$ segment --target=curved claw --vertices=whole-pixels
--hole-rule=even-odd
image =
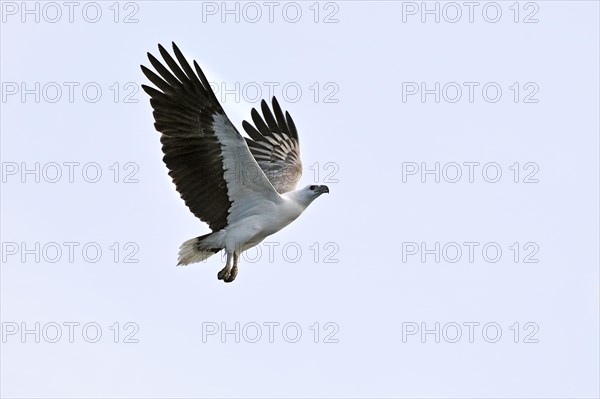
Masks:
[[[229,266],[225,266],[221,271],[219,271],[217,275],[219,281],[220,280],[227,280],[230,276],[230,268]]]
[[[230,271],[228,276],[225,279],[224,277],[224,282],[229,283],[235,280],[236,277],[238,273],[238,269],[237,266],[234,266]]]
[[[237,267],[238,260],[238,256],[234,253],[228,253],[227,258],[226,266],[220,271],[217,276],[219,280],[222,280],[227,283],[234,281],[238,273],[238,265]],[[233,257],[233,266],[231,266],[231,261]]]

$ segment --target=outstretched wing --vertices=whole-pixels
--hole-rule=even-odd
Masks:
[[[156,129],[161,133],[163,159],[180,195],[194,215],[208,224],[213,232],[222,229],[230,223],[254,212],[265,200],[277,203],[282,200],[254,159],[243,138],[231,123],[215,96],[198,64],[194,61],[195,73],[177,46],[173,42],[173,48],[178,64],[160,44],[159,51],[169,70],[148,52],[148,59],[158,74],[141,65],[143,73],[157,88],[142,85],[143,90],[150,95]]]
[[[298,135],[295,124],[287,111],[284,115],[275,97],[272,100],[274,116],[264,99],[261,103],[262,118],[257,110],[253,108],[251,114],[254,126],[247,121],[243,121],[243,128],[252,139],[246,139],[249,149],[266,176],[277,191],[283,193],[294,190],[302,174],[302,168]]]

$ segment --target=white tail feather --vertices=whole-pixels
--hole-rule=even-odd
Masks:
[[[180,247],[178,259],[178,265],[186,265],[203,261],[221,250],[223,247],[218,239],[221,234],[210,233],[206,235],[190,239],[184,242]]]

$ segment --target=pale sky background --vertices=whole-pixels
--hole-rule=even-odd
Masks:
[[[438,4],[440,16],[421,14],[422,2],[276,2],[270,23],[268,5],[237,3],[239,14],[223,14],[223,2],[97,2],[102,14],[94,24],[96,4],[77,2],[71,23],[65,3],[26,3],[40,15],[22,13],[22,2],[2,2],[1,55],[2,264],[1,269],[1,396],[6,397],[563,397],[599,397],[599,9],[597,1],[478,4],[469,23],[469,9],[461,3],[426,3],[431,10]],[[210,230],[189,212],[168,178],[147,97],[137,86],[146,81],[139,67],[160,42],[169,49],[174,40],[190,60],[197,59],[210,81],[247,92],[226,96],[223,106],[237,128],[258,104],[256,86],[266,99],[269,83],[298,126],[305,169],[301,184],[328,183],[331,193],[318,199],[296,222],[267,240],[275,251],[249,252],[234,283],[224,284],[215,278],[223,263],[220,255],[186,268],[175,268],[179,244]],[[460,164],[463,177],[456,183],[401,173],[414,165],[433,169],[437,162],[450,180]],[[423,83],[431,90],[440,82],[440,102],[404,92]],[[441,259],[408,254],[412,243],[440,249]],[[240,323],[239,344],[233,335],[206,335],[213,327],[233,329]],[[488,96],[499,86],[503,93],[496,103],[485,101],[481,88],[490,82]],[[497,263],[485,261],[481,248],[488,243],[491,258],[497,245],[503,252]],[[498,166],[503,174],[497,183],[486,182],[480,172],[489,163],[488,180]],[[81,174],[85,164],[89,181],[98,166],[102,174],[98,183],[87,182]],[[101,327],[102,335],[95,344],[93,328],[83,337],[85,324]],[[472,184],[468,179],[468,162],[478,162]],[[40,183],[22,168],[34,169],[39,162]],[[478,243],[471,263],[465,241]],[[22,327],[32,330],[40,323],[39,344],[34,333],[22,335]],[[434,333],[421,337],[422,327],[434,331],[439,322],[439,344]],[[294,328],[281,332],[286,322],[303,332],[296,343]],[[88,102],[97,86],[103,91],[97,102]],[[73,182],[68,182],[69,162],[75,162]],[[89,261],[97,247],[103,250],[96,263]],[[463,90],[461,99],[452,104],[457,85]],[[279,323],[269,343],[269,322]],[[70,343],[68,322],[78,323]],[[123,342],[137,325],[132,344]],[[478,323],[469,342],[469,322]],[[468,85],[474,87],[473,103],[468,100]],[[463,256],[452,264],[456,246]],[[74,245],[74,260],[69,260],[68,245]],[[257,324],[263,335],[253,344]],[[57,324],[63,333],[53,344]],[[59,164],[62,178],[52,182]],[[463,334],[453,344],[457,325]],[[503,334],[492,342],[497,326]],[[63,95],[53,103],[58,86]]]

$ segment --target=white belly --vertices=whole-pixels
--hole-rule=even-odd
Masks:
[[[284,228],[299,216],[304,211],[293,204],[285,202],[277,205],[270,203],[266,204],[254,215],[248,216],[241,220],[231,224],[226,228],[227,232],[225,240],[225,248],[227,252],[231,252],[235,251],[237,254],[258,244],[267,237]]]

